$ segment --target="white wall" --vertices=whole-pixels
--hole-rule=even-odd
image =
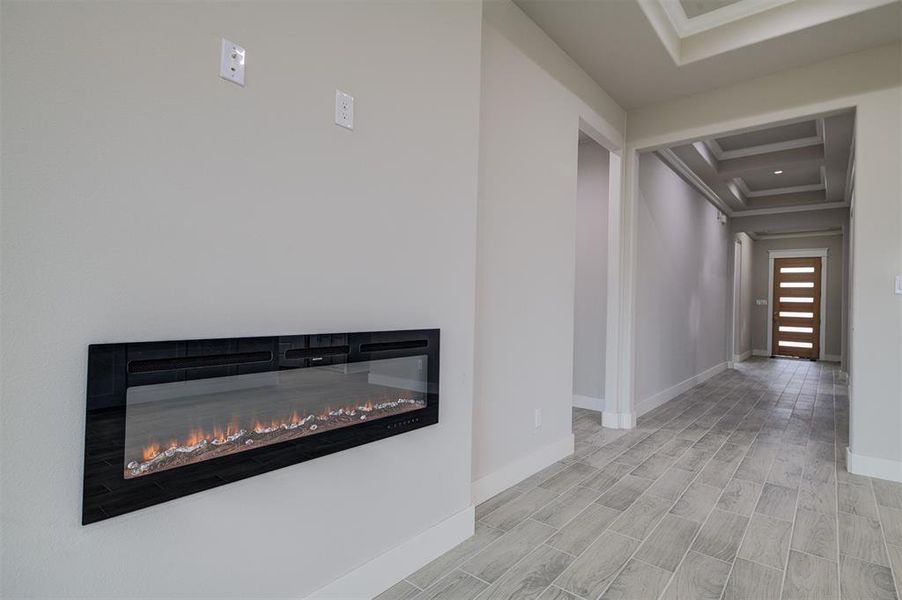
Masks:
[[[510,2],[487,2],[484,7],[483,44],[477,292],[476,382],[474,400],[474,497],[501,490],[572,449],[571,416],[576,223],[577,139],[581,119],[614,144],[621,143],[625,115],[522,11]],[[542,427],[534,428],[534,410],[542,410]]]
[[[825,326],[825,339],[821,341],[824,353],[832,360],[838,360],[842,353],[842,334],[843,324],[842,315],[843,293],[843,236],[828,236],[793,238],[761,239],[755,243],[753,287],[755,298],[768,300],[768,306],[755,306],[752,317],[753,346],[755,350],[770,352],[767,342],[768,336],[768,317],[771,300],[768,296],[769,282],[769,251],[818,248],[828,248],[826,286],[822,291],[826,300],[826,311],[822,316]]]
[[[902,118],[899,108],[902,103],[902,51],[897,43],[798,68],[680,100],[631,112],[626,172],[632,178],[635,150],[653,148],[762,124],[851,108],[856,108],[856,210],[852,234],[853,271],[850,284],[850,348],[861,355],[852,356],[850,396],[850,446],[854,460],[849,469],[902,479],[902,337],[902,298],[893,294],[893,276],[902,273],[902,185],[898,166],[902,161]],[[629,186],[625,212],[632,210],[633,201]],[[629,237],[624,246],[631,256],[633,249]]]
[[[470,499],[477,169],[481,7],[469,2],[413,3],[405,2],[185,3],[2,2],[2,421],[0,425],[2,554],[0,560],[1,594],[8,597],[299,597],[468,507]],[[80,526],[86,353],[88,343],[439,326],[442,332],[441,424],[84,527]],[[240,43],[248,50],[247,88],[238,87],[217,77],[221,35]],[[356,96],[356,131],[350,132],[331,124],[336,87]]]
[[[739,285],[739,309],[737,334],[733,351],[735,355],[744,356],[754,350],[753,339],[753,317],[755,309],[753,287],[753,273],[758,266],[756,251],[756,243],[746,233],[740,232],[735,236],[741,245],[741,255]]]
[[[727,350],[732,263],[732,237],[727,226],[716,219],[716,209],[699,193],[685,182],[654,154],[643,154],[639,164],[638,243],[636,322],[637,415],[640,415],[674,395],[670,390],[710,369],[724,366]]]
[[[578,156],[576,217],[576,268],[575,277],[573,394],[584,407],[601,411],[604,396],[607,295],[607,244],[608,240],[609,152],[593,140],[579,143]]]

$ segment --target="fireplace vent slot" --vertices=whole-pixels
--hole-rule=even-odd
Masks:
[[[351,348],[347,345],[341,345],[339,346],[319,347],[295,349],[286,350],[285,355],[285,359],[293,359],[316,358],[328,356],[343,355],[349,354]]]
[[[421,348],[428,346],[428,340],[420,339],[422,340],[414,340],[393,342],[367,343],[360,345],[360,351],[365,353],[374,352],[379,352],[410,349]]]
[[[128,367],[128,373],[142,373],[215,367],[232,366],[251,363],[268,362],[272,361],[272,352],[266,351],[250,352],[162,359],[149,359],[130,361]]]

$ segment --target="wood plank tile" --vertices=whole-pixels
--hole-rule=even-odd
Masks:
[[[521,491],[526,491],[538,486],[541,483],[549,479],[567,467],[568,465],[561,462],[557,462],[533,474],[514,486],[517,489]]]
[[[727,484],[716,505],[718,509],[736,513],[746,516],[750,516],[756,505],[762,489],[762,485],[756,482],[734,478]]]
[[[830,514],[835,514],[837,511],[835,482],[823,483],[803,480],[799,489],[798,504],[799,508]]]
[[[648,563],[667,570],[671,572],[675,571],[687,549],[698,531],[699,527],[698,523],[668,513],[651,533],[636,553],[635,557]]]
[[[902,483],[888,481],[876,479],[871,479],[871,481],[878,505],[902,510]]]
[[[688,448],[692,446],[693,442],[690,440],[675,438],[664,445],[658,452],[659,453],[676,459],[680,457]]]
[[[557,493],[544,488],[538,487],[527,491],[503,505],[482,519],[485,524],[503,530],[509,530],[521,522],[534,512],[557,497]]]
[[[539,487],[549,490],[559,494],[565,491],[589,477],[597,472],[595,468],[582,463],[575,463],[540,484]]]
[[[675,462],[673,466],[695,473],[699,472],[713,455],[715,451],[705,448],[701,448],[693,446],[688,450]]]
[[[737,467],[738,461],[728,461],[720,460],[715,457],[705,466],[699,474],[697,481],[704,484],[723,489],[730,480]]]
[[[733,477],[757,482],[764,483],[768,475],[772,463],[777,453],[777,448],[770,446],[757,446],[753,445],[752,448],[741,462]]]
[[[837,544],[836,521],[835,516],[799,508],[796,515],[791,544],[792,549],[804,552],[830,560],[834,560],[837,555]]]
[[[429,563],[411,575],[407,579],[419,587],[424,589],[454,569],[466,560],[476,554],[503,535],[504,531],[476,522],[475,535]]]
[[[883,506],[879,506],[879,513],[880,520],[883,526],[884,534],[887,544],[893,544],[902,546],[902,510],[895,509]]]
[[[409,582],[402,580],[384,592],[376,596],[375,600],[410,600],[422,591],[421,590]]]
[[[514,564],[528,554],[537,546],[554,533],[554,528],[542,523],[528,519],[496,540],[463,564],[461,569],[485,581],[492,583]]]
[[[521,495],[524,490],[517,489],[516,486],[505,490],[476,506],[475,511],[476,520],[479,520],[510,501]]]
[[[840,595],[838,580],[838,567],[836,562],[827,560],[798,552],[792,550],[788,560],[782,596],[783,600],[838,600]]]
[[[601,492],[588,488],[578,486],[570,489],[554,500],[532,514],[531,518],[558,528],[565,524],[600,497]]]
[[[593,453],[581,458],[580,462],[584,463],[596,468],[600,469],[612,462],[622,451],[621,449],[608,445],[603,446]]]
[[[581,486],[598,490],[605,493],[631,471],[636,467],[620,463],[613,462],[603,467],[596,473],[592,475],[581,483]]]
[[[487,589],[479,596],[479,600],[536,600],[545,590],[564,570],[573,560],[572,556],[545,545],[541,545],[503,575],[500,579]]]
[[[619,517],[611,526],[611,530],[641,541],[647,537],[671,506],[670,500],[646,493],[641,496],[625,511]]]
[[[444,577],[415,597],[418,600],[469,600],[475,597],[487,587],[485,583],[470,575],[459,570],[457,570]]]
[[[761,514],[755,513],[751,518],[748,528],[741,544],[738,556],[751,561],[783,571],[789,549],[793,523],[779,520]]]
[[[591,505],[551,537],[547,544],[563,551],[577,556],[581,553],[606,530],[611,523],[619,516],[621,512],[596,503]]]
[[[630,475],[626,475],[617,483],[601,496],[597,502],[610,508],[617,510],[624,510],[630,506],[653,482],[651,480]]]
[[[727,562],[732,561],[735,557],[748,521],[747,517],[714,509],[692,546],[693,550]]]
[[[721,493],[721,489],[714,487],[705,485],[697,482],[693,482],[674,505],[669,513],[686,518],[700,523],[704,521],[715,505]]]
[[[539,600],[581,600],[579,597],[556,586],[551,585],[539,598]]]
[[[783,572],[739,558],[737,558],[724,591],[723,600],[778,600],[780,597]]]
[[[779,452],[774,461],[767,479],[767,482],[791,488],[797,488],[800,483],[806,458],[805,455],[797,450],[790,450],[784,449]]]
[[[719,600],[730,571],[730,564],[699,553],[690,551],[678,568],[673,578],[663,596],[661,600]]]
[[[902,594],[902,546],[888,545],[887,548],[895,579],[896,590],[898,594]]]
[[[839,512],[839,536],[840,552],[854,558],[884,566],[888,566],[888,558],[886,553],[879,520]]]
[[[648,489],[646,493],[662,497],[674,501],[683,493],[695,476],[692,472],[673,467],[663,473]]]
[[[635,540],[608,530],[592,544],[558,577],[554,584],[566,590],[585,598],[596,598],[605,590],[621,568],[628,560],[640,543]]]
[[[870,486],[859,486],[841,483],[837,487],[838,508],[841,511],[852,514],[872,518],[877,518],[877,507],[873,492]]]
[[[675,460],[674,458],[660,453],[655,453],[643,462],[631,472],[632,475],[652,479],[656,479],[662,475],[670,466]]]
[[[859,560],[844,554],[841,557],[840,574],[840,582],[842,598],[849,600],[897,600],[897,595],[893,581],[892,571],[887,567]]]
[[[638,598],[657,598],[669,581],[671,573],[668,571],[632,558],[610,585],[601,597],[604,600],[634,600]]]
[[[795,509],[798,490],[765,482],[762,493],[756,508],[756,512],[782,520],[793,521]]]

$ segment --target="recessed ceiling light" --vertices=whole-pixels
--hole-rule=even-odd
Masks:
[[[775,170],[774,173],[776,175],[782,174],[783,172],[783,170]]]

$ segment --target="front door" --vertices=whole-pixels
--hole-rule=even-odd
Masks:
[[[771,354],[775,355],[814,359],[820,356],[820,338],[821,276],[822,262],[820,257],[774,259],[773,292],[771,303],[773,314],[772,345]]]

